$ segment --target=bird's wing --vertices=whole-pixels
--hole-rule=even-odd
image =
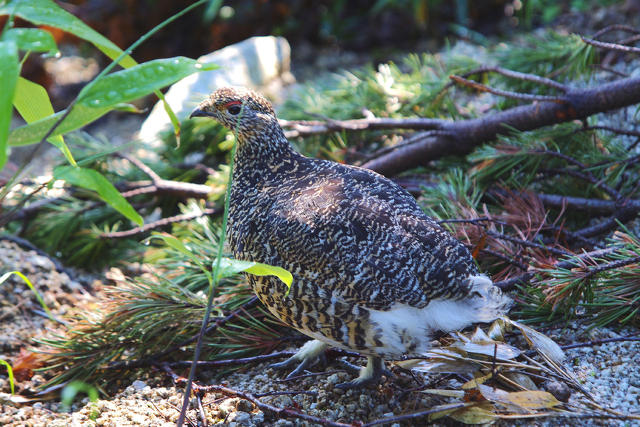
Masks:
[[[466,248],[421,211],[412,196],[391,182],[368,172],[357,169],[349,174],[328,174],[326,178],[316,175],[314,182],[302,182],[278,202],[273,205],[269,230],[265,230],[276,261],[291,269],[301,282],[313,280],[317,286],[339,297],[349,304],[355,303],[377,309],[389,307],[395,302],[423,308],[432,298],[458,296],[468,292],[463,281],[475,267]]]

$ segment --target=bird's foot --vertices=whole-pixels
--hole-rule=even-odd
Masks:
[[[287,375],[287,379],[297,376],[303,373],[307,368],[312,366],[322,359],[327,346],[328,345],[318,340],[311,340],[306,343],[299,349],[297,353],[285,361],[269,365],[269,367],[276,369],[286,369],[297,365],[297,367]]]
[[[359,375],[355,380],[348,382],[338,384],[334,387],[344,390],[364,388],[369,386],[378,384],[379,381],[383,373],[386,375],[391,373],[384,368],[384,364],[382,358],[369,356],[366,367],[360,368],[345,361],[341,361],[341,366],[349,372],[353,372]]]

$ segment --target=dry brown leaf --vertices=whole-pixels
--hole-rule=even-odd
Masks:
[[[501,389],[483,385],[479,385],[478,388],[482,394],[487,400],[504,405],[509,409],[519,413],[523,413],[532,412],[537,409],[544,409],[553,407],[562,404],[551,393],[544,391],[529,391],[507,392]]]
[[[493,377],[494,373],[492,371],[490,374],[484,375],[478,377],[468,381],[460,387],[464,390],[475,388],[479,385],[482,384]]]
[[[428,420],[431,421],[441,418],[461,409],[461,405],[463,405],[462,409],[475,404],[457,402],[456,403],[446,404],[436,406],[431,409],[436,411],[428,415]]]
[[[512,392],[508,394],[509,401],[520,406],[531,410],[549,408],[562,404],[551,393],[539,390],[537,391],[526,391]]]
[[[530,377],[524,374],[517,372],[503,372],[502,374],[510,380],[516,383],[524,388],[528,390],[534,390],[534,391],[539,389]]]
[[[560,364],[565,358],[564,351],[550,338],[534,329],[503,316],[504,320],[520,330],[530,346],[537,351],[545,355],[555,362]]]
[[[21,347],[19,354],[13,362],[13,373],[17,381],[24,381],[30,379],[33,375],[34,370],[44,365],[43,355],[31,352]]]
[[[505,407],[510,411],[519,414],[530,414],[532,411],[525,407],[513,402],[509,397],[510,393],[506,391],[496,387],[492,387],[483,385],[479,385],[478,389],[484,398]]]
[[[448,416],[459,422],[466,424],[492,424],[499,418],[494,412],[497,408],[488,402],[484,402],[482,403],[460,409],[450,414]]]
[[[477,342],[455,342],[448,348],[454,348],[462,350],[468,353],[479,354],[487,356],[491,358],[495,355],[496,359],[505,360],[510,360],[514,359],[521,354],[520,350],[507,344],[502,343],[495,341],[488,341],[483,343]]]
[[[495,321],[490,326],[487,334],[490,339],[496,341],[504,342],[504,322],[499,321]]]

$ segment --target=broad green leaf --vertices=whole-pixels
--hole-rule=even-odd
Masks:
[[[50,54],[55,54],[58,49],[55,41],[52,35],[47,31],[35,28],[13,28],[6,31],[2,36],[2,40],[13,40],[19,49],[23,51],[46,52]]]
[[[293,278],[290,272],[280,267],[268,265],[263,263],[238,260],[223,257],[221,260],[218,279],[242,272],[244,272],[259,276],[273,275],[277,277],[290,288]]]
[[[8,136],[12,112],[12,104],[19,71],[18,50],[15,42],[9,40],[0,42],[0,81],[2,85],[2,90],[0,90],[0,169],[2,169],[7,160],[7,136]]]
[[[143,219],[133,208],[129,203],[107,179],[95,170],[69,166],[62,166],[54,169],[54,178],[64,180],[70,184],[97,192],[101,199],[107,203],[127,218],[140,226],[143,226]]]
[[[0,15],[8,15],[12,14],[37,25],[46,25],[57,28],[70,33],[93,44],[106,55],[112,59],[116,58],[123,52],[120,48],[112,42],[91,28],[75,16],[66,11],[51,0],[32,0],[26,1],[12,0],[0,5]],[[129,56],[127,56],[120,61],[120,65],[126,68],[136,65],[136,62]]]
[[[68,116],[54,131],[53,136],[60,135],[79,128],[97,119],[113,109],[118,108],[124,103],[139,98],[155,90],[169,85],[194,72],[213,69],[214,65],[208,64],[204,65],[187,58],[177,57],[150,61],[129,69],[110,74],[98,81],[87,90]],[[15,146],[26,145],[39,142],[51,127],[57,122],[64,110],[53,115],[13,130],[9,136],[9,144]]]
[[[6,273],[0,277],[0,286],[11,276],[16,275],[21,278],[34,294],[38,301],[50,318],[53,318],[52,314],[47,306],[44,301],[44,300],[33,284],[30,281],[24,274],[18,271],[12,271]]]
[[[55,124],[65,112],[67,110],[63,110],[51,116],[12,130],[9,135],[9,145],[14,146],[20,146],[38,143]],[[64,121],[53,132],[52,137],[70,132],[96,120],[112,110],[108,107],[99,109],[76,105]]]
[[[19,77],[16,88],[16,92],[13,101],[13,105],[27,123],[31,123],[55,114],[47,91],[44,87],[36,83],[30,81],[22,77]],[[56,135],[47,140],[61,150],[71,165],[76,166],[76,163],[62,136]]]
[[[212,64],[201,64],[195,60],[183,57],[175,57],[150,61],[122,71],[111,74],[95,82],[80,93],[78,104],[97,108],[132,101],[163,87],[167,86],[186,76],[199,71],[214,69],[218,67]]]
[[[6,361],[2,359],[0,359],[0,365],[4,365],[6,367],[8,375],[10,386],[12,396],[14,393],[15,395],[15,391],[13,370],[10,364]]]
[[[290,288],[293,280],[292,274],[287,270],[283,268],[276,266],[272,266],[267,264],[259,263],[255,263],[255,265],[244,270],[248,273],[259,276],[272,275],[277,277]]]

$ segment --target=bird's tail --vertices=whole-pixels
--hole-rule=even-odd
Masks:
[[[475,275],[468,278],[470,286],[470,295],[467,302],[472,306],[472,309],[476,316],[475,322],[490,322],[498,318],[506,315],[513,303],[511,299],[502,293],[501,289],[493,285],[493,282],[485,275]]]

